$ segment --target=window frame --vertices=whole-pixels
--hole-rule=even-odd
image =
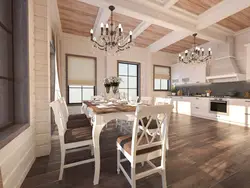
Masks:
[[[14,72],[14,11],[14,5],[13,0],[9,0],[11,5],[11,13],[10,11],[11,17],[11,28],[10,28],[0,21],[0,25],[1,29],[7,33],[7,34],[11,35],[11,47],[12,53],[11,51],[12,58],[11,62],[12,66],[12,77],[8,76],[9,77],[4,76],[0,76],[0,80],[4,80],[8,82],[8,84],[11,83],[12,85],[13,94],[12,98],[13,102],[12,107],[13,109],[12,113],[13,117],[12,121],[7,123],[2,126],[0,126],[0,130],[3,130],[9,127],[14,125],[15,123],[15,85],[14,81],[15,77]]]
[[[137,92],[137,96],[140,97],[141,95],[141,63],[137,62],[133,62],[129,61],[118,60],[117,63],[117,77],[123,76],[130,77],[129,75],[119,75],[119,66],[120,62],[122,64],[132,65],[136,65],[137,67],[137,89],[136,87]],[[129,90],[131,88],[123,88],[121,89],[125,89]],[[129,86],[129,81],[128,84]],[[132,75],[131,77],[133,77]],[[128,95],[130,94],[126,94]],[[128,97],[130,96],[126,96]]]
[[[153,91],[164,91],[164,92],[172,90],[171,89],[171,67],[170,66],[158,65],[153,65]],[[155,89],[155,68],[157,67],[168,68],[170,73],[169,76],[170,76],[168,84],[168,88],[170,89]]]
[[[94,60],[95,72],[95,82],[94,91],[94,95],[96,95],[97,91],[97,59],[96,57],[88,56],[80,55],[72,54],[68,54],[67,52],[66,57],[66,99],[67,105],[72,106],[78,106],[82,104],[81,102],[79,103],[70,103],[69,100],[69,93],[68,76],[68,57],[72,56],[73,57],[87,58],[92,59]],[[81,93],[82,91],[82,85],[81,87]]]

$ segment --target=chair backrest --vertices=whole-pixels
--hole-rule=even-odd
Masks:
[[[64,121],[62,112],[61,108],[61,104],[60,100],[56,100],[50,103],[50,108],[51,106],[55,117],[55,121],[58,128],[59,136],[64,136],[64,134],[66,130],[66,122]]]
[[[62,114],[65,122],[67,122],[68,121],[69,113],[67,105],[64,97],[61,97],[59,100]]]
[[[152,104],[152,97],[141,97],[140,99],[140,103],[150,105]]]
[[[167,104],[171,104],[172,99],[171,98],[167,98],[157,97],[155,99],[155,105],[162,105]]]
[[[134,123],[132,135],[132,141],[131,150],[132,158],[137,156],[136,155],[136,151],[144,149],[148,149],[154,147],[159,146],[163,147],[161,148],[165,153],[166,145],[166,141],[168,134],[168,128],[171,112],[174,106],[170,105],[150,106],[144,106],[138,105],[136,110]],[[148,129],[148,128],[152,120],[156,121],[157,127],[158,128],[154,129],[154,133],[150,132],[149,134]],[[138,137],[140,123],[143,129],[141,134]],[[144,124],[143,118],[148,118],[147,124]],[[158,117],[160,116],[161,118]]]
[[[136,103],[134,104],[138,103],[139,96],[134,97],[130,96],[129,97],[129,102],[132,103]]]

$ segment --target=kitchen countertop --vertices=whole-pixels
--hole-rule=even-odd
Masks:
[[[169,97],[188,97],[203,98],[207,98],[211,99],[209,98],[215,99],[213,98],[226,99],[237,99],[250,100],[250,98],[238,97],[223,97],[219,98],[221,97],[217,97],[209,96],[211,97],[201,96],[166,96]]]

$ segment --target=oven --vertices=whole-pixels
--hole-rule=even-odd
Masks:
[[[228,115],[229,114],[229,110],[228,106],[229,108],[228,102],[227,100],[219,99],[214,99],[210,100],[210,112],[213,113]]]

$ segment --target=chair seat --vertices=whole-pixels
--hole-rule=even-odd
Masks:
[[[132,137],[129,135],[124,135],[126,136],[121,136],[117,138],[117,142],[130,156],[131,154],[131,149],[132,141]],[[155,146],[153,147],[140,150],[137,150],[136,155],[140,155],[148,153],[161,149],[161,146]],[[143,137],[140,143],[140,145],[142,145],[147,144],[146,137]]]
[[[87,119],[89,118],[85,115],[87,114],[71,114],[73,115],[69,115],[68,120],[73,120],[80,119],[85,120],[83,119]]]
[[[157,129],[158,128],[157,123],[155,119],[152,119],[149,126],[148,125],[148,129]],[[149,120],[145,117],[142,119],[143,121],[144,126],[146,126]],[[141,120],[140,122],[139,120],[139,125],[143,126],[142,125]]]
[[[89,140],[93,139],[92,138],[92,127],[90,126],[88,127],[84,127],[72,129],[67,129],[64,136],[65,142],[66,143],[70,143],[82,141]]]
[[[86,119],[82,119],[68,120],[67,125],[67,129],[71,129],[83,127],[90,127],[91,125],[90,121],[87,117]]]

